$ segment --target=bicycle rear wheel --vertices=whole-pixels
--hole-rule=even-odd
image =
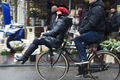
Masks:
[[[116,80],[120,80],[120,79],[118,79],[120,74],[120,62],[117,56],[114,54],[110,52],[98,52],[96,57],[96,55],[94,55],[92,56],[89,61],[88,65],[88,69],[89,71],[88,72],[90,76],[91,77],[95,80]],[[104,64],[105,67],[103,67]],[[101,61],[102,61],[102,63],[100,62]],[[102,64],[103,63],[103,66]],[[99,60],[100,59],[100,61]]]
[[[61,55],[57,62],[56,61],[58,57],[59,53],[58,51],[53,51],[54,56],[50,56],[49,51],[42,53],[39,57],[36,63],[36,69],[39,76],[44,80],[61,80],[66,74],[69,68],[67,59],[66,59],[65,55],[61,54]],[[45,55],[47,55],[48,59],[46,61],[45,58],[44,59]]]

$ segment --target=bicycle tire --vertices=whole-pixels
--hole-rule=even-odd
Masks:
[[[96,57],[96,55],[93,55],[89,60],[88,66],[87,67],[89,76],[94,80],[120,80],[119,75],[120,77],[120,61],[118,57],[114,54],[111,52],[101,51],[103,52],[98,52]],[[107,68],[105,69],[107,70],[101,70],[103,71],[99,70],[104,68],[102,68],[103,66],[101,68],[101,64],[99,60],[97,59],[99,58],[102,62]],[[98,58],[97,57],[98,55]]]
[[[44,80],[61,80],[63,77],[64,79],[64,77],[68,71],[69,67],[69,64],[67,59],[65,55],[63,54],[61,54],[60,58],[63,58],[61,59],[63,60],[59,59],[55,64],[56,65],[51,66],[51,63],[50,58],[54,64],[55,61],[56,61],[58,56],[56,55],[59,54],[59,51],[53,51],[54,56],[50,56],[49,51],[48,51],[46,52],[45,52],[41,54],[40,55],[36,63],[36,68],[37,72],[41,79],[42,78]],[[46,62],[43,57],[44,57],[45,54],[48,54],[48,59]]]

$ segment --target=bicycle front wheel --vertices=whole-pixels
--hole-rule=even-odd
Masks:
[[[65,55],[61,54],[60,58],[58,60],[59,52],[60,51],[53,51],[54,56],[50,56],[49,51],[42,53],[39,57],[36,63],[36,69],[39,76],[44,80],[61,80],[66,74],[69,68],[67,58],[66,59]],[[45,57],[46,55],[47,59]]]
[[[110,52],[98,52],[97,55],[93,55],[90,59],[88,65],[88,69],[89,71],[88,72],[90,76],[91,77],[95,80],[120,80],[120,79],[117,78],[119,78],[120,70],[120,62],[118,57],[114,54]]]

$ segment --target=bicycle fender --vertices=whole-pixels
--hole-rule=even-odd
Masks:
[[[119,55],[116,53],[112,51],[108,50],[100,50],[97,52],[109,52],[114,54],[117,55],[118,58],[120,58],[120,55]]]

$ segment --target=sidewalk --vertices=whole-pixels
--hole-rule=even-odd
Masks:
[[[10,54],[9,53],[8,58],[6,63],[3,62],[3,58],[2,57],[4,56],[0,56],[0,66],[9,66],[7,65],[12,66],[21,65],[21,63],[19,62],[14,62],[14,54]],[[30,60],[29,60],[25,63],[28,65],[35,65],[35,62],[30,62]]]
[[[14,62],[14,54],[9,54],[8,57],[8,59],[6,63],[3,62],[3,56],[0,56],[0,67],[6,66],[35,66],[36,62],[37,61],[32,62],[31,63],[30,59],[27,60],[24,65],[21,64],[21,62]],[[76,66],[72,60],[68,57],[67,57],[69,61],[71,67],[72,66]],[[36,59],[37,60],[37,57],[40,55],[37,55]],[[79,59],[79,58],[80,57],[76,58]]]

